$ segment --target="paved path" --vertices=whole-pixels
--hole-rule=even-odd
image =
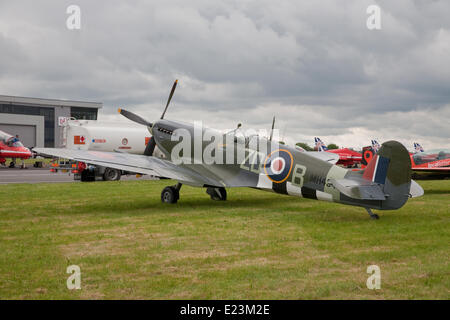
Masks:
[[[69,175],[68,173],[54,173],[50,172],[49,168],[44,168],[40,169],[34,168],[21,169],[15,168],[10,168],[0,167],[0,184],[21,183],[49,183],[74,182],[78,183],[79,181],[74,181],[73,175]],[[136,178],[133,174],[128,176],[122,176],[121,179],[125,181],[130,180],[152,180],[152,177],[148,176],[143,176],[140,178]]]

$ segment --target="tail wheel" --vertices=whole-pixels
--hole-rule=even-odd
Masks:
[[[211,199],[217,201],[226,201],[227,199],[227,194],[226,189],[222,187],[218,188],[208,187],[206,192],[210,195]]]
[[[111,168],[106,168],[104,173],[103,175],[103,179],[106,181],[115,181],[120,180],[121,176],[121,174],[120,170],[115,169]]]
[[[177,202],[179,198],[179,191],[173,186],[169,186],[165,188],[164,188],[161,193],[161,201],[164,203],[170,203],[172,204],[177,203]]]

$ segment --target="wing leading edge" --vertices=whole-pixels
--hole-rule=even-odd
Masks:
[[[183,183],[196,186],[211,185],[221,185],[219,182],[200,175],[196,172],[185,167],[177,166],[169,161],[154,157],[124,153],[120,153],[93,151],[76,150],[61,148],[34,148],[33,150],[40,154],[78,161],[84,162],[89,164],[107,167],[136,173],[145,174],[177,180]]]

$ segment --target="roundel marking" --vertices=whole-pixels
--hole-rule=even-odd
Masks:
[[[276,174],[280,174],[283,170],[285,167],[285,160],[281,157],[277,157],[271,161],[271,168],[272,172]]]
[[[265,173],[270,180],[275,183],[281,183],[287,180],[291,172],[293,165],[293,156],[288,150],[284,149],[279,149],[270,153],[266,158],[263,165]]]

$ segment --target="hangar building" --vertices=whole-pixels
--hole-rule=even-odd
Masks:
[[[67,100],[47,99],[11,96],[0,95],[0,130],[4,131],[12,135],[17,135],[26,147],[61,147],[63,138],[63,128],[59,123],[66,118],[70,118],[92,120],[97,120],[98,109],[102,107],[102,103],[96,102],[71,101]]]

